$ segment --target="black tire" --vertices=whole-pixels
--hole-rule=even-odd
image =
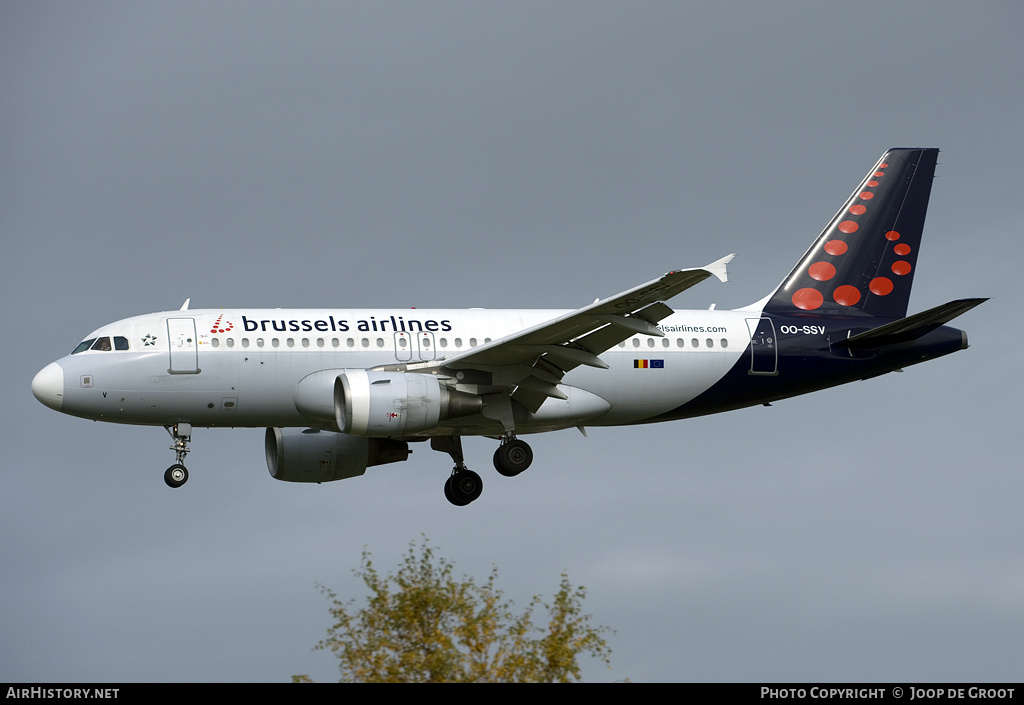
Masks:
[[[513,477],[523,472],[532,464],[533,456],[532,450],[526,442],[518,439],[513,439],[499,446],[494,455],[494,467],[502,476]]]
[[[476,500],[482,494],[482,480],[478,474],[468,469],[457,472],[449,477],[445,484],[445,495],[451,503],[457,506],[464,506]]]
[[[186,483],[188,479],[188,472],[184,465],[176,464],[171,466],[165,471],[164,478],[165,482],[169,487],[174,488],[180,487]]]
[[[456,506],[463,506],[455,497],[452,492],[451,486],[453,476],[451,476],[444,482],[444,494],[447,500],[452,504]]]

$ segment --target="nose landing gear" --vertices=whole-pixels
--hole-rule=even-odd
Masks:
[[[186,466],[179,464],[174,464],[165,471],[164,476],[164,480],[167,485],[172,488],[176,488],[181,486],[188,480],[188,472]]]
[[[165,426],[173,441],[170,447],[176,454],[176,463],[168,468],[164,474],[164,481],[171,488],[181,487],[188,479],[188,469],[182,464],[189,451],[188,445],[191,434],[191,424],[185,423],[180,423],[173,426]]]

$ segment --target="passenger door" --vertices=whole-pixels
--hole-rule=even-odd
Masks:
[[[169,374],[195,374],[199,373],[197,350],[198,349],[195,322],[194,318],[168,318],[167,323],[170,360]]]

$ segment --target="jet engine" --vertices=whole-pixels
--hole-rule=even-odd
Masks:
[[[349,370],[337,377],[334,390],[335,416],[338,427],[345,433],[368,437],[399,437],[431,429],[444,420],[480,413],[483,404],[481,397],[449,389],[432,375],[361,370]]]
[[[406,460],[410,452],[407,443],[388,439],[356,437],[338,433],[313,429],[281,428],[267,428],[265,442],[267,464],[271,476],[278,480],[293,482],[326,482],[362,475],[367,467]]]

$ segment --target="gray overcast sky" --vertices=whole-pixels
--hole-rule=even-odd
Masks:
[[[520,603],[555,590],[561,570],[589,589],[586,610],[613,629],[613,669],[586,662],[586,680],[1019,681],[1024,654],[1024,486],[1019,459],[1020,348],[1019,297],[1024,10],[1019,2],[806,2],[74,3],[13,0],[0,4],[0,290],[7,335],[0,500],[0,681],[286,681],[293,673],[336,679],[331,656],[310,650],[329,624],[318,582],[354,598],[363,594],[350,572],[366,546],[381,567],[395,566],[411,541],[425,534],[461,572],[481,577],[497,564],[505,590]],[[369,470],[365,477],[316,487],[277,483],[266,472],[261,430],[196,430],[187,487],[169,491],[161,473],[173,460],[164,430],[97,424],[56,414],[35,401],[28,387],[34,373],[104,322],[192,303],[192,307],[577,307],[680,267],[699,266],[735,251],[728,285],[710,281],[674,300],[675,307],[745,306],[777,284],[883,150],[894,145],[942,148],[911,307],[915,311],[973,295],[993,299],[956,322],[971,334],[972,349],[895,375],[758,408],[673,424],[534,436],[535,465],[514,481],[484,471],[485,495],[468,508],[452,508],[441,495],[449,458],[419,447],[408,463]],[[493,442],[469,439],[469,466],[487,469]]]

